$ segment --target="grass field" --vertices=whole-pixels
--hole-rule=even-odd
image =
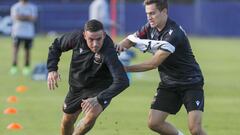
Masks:
[[[11,51],[12,53],[11,39],[6,37],[0,37],[0,126],[0,135],[59,135],[59,125],[62,113],[61,108],[65,95],[68,89],[68,74],[69,60],[71,52],[63,54],[60,64],[60,71],[62,78],[60,84],[60,88],[54,91],[49,91],[45,81],[33,81],[28,77],[21,76],[21,72],[15,76],[9,75],[9,69],[11,65]],[[239,129],[240,121],[240,78],[240,57],[239,53],[240,49],[240,39],[232,38],[201,38],[191,37],[192,48],[205,76],[205,110],[203,122],[204,127],[209,135],[240,135]],[[158,135],[147,128],[147,118],[150,104],[159,80],[157,71],[155,70],[139,74],[133,74],[133,79],[130,87],[114,99],[111,104],[99,118],[95,126],[87,135]],[[34,47],[32,51],[32,66],[40,62],[45,62],[47,57],[48,47],[53,40],[51,37],[37,36]],[[181,110],[176,116],[171,116],[167,119],[173,123],[187,135],[189,135],[187,124],[186,113],[183,106]],[[6,129],[7,125],[13,122],[17,122],[23,125],[23,129],[18,131],[10,131]],[[15,115],[7,115],[3,114],[4,109],[8,107],[15,107],[19,112]],[[7,97],[13,95],[17,96],[20,102],[12,104],[6,102]],[[29,89],[24,93],[17,93],[15,90],[18,85],[26,85]],[[143,60],[151,56],[138,53],[136,58],[133,63]],[[19,64],[21,68],[23,64],[23,53],[22,49],[19,56]]]

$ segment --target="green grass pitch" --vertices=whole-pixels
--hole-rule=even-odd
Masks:
[[[0,114],[0,135],[60,135],[60,122],[62,114],[61,107],[66,93],[68,89],[68,69],[70,61],[71,52],[63,53],[60,64],[60,71],[62,78],[59,88],[54,91],[48,91],[46,81],[33,81],[28,77],[22,76],[21,72],[15,76],[8,75],[11,64],[12,52],[11,38],[7,37],[0,37]],[[203,125],[209,135],[239,135],[240,115],[240,62],[240,39],[236,38],[207,38],[191,37],[190,40],[194,54],[202,69],[205,77],[205,109]],[[147,121],[150,104],[159,80],[157,71],[153,70],[148,72],[133,74],[133,79],[129,88],[112,100],[110,105],[98,119],[95,126],[87,135],[158,135],[147,128]],[[38,36],[35,41],[32,53],[32,66],[40,62],[46,62],[48,47],[54,39],[52,37]],[[171,116],[167,119],[187,135],[189,135],[187,124],[186,112],[183,106],[181,110],[176,116]],[[13,122],[19,122],[24,128],[18,131],[10,131],[6,129],[7,125]],[[8,107],[15,107],[19,112],[14,115],[7,115],[3,114],[4,109]],[[138,52],[137,57],[132,63],[137,63],[150,57],[150,55],[144,55]],[[18,85],[26,85],[29,89],[24,93],[17,93],[15,90]],[[18,103],[12,104],[6,102],[7,96],[18,96]],[[23,48],[19,55],[19,67],[23,68]]]

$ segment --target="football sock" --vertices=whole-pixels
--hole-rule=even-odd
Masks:
[[[185,135],[180,131],[178,130],[178,135]]]

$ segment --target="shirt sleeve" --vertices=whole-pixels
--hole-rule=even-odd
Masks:
[[[100,104],[104,106],[105,105],[109,103],[111,99],[120,93],[129,86],[129,81],[126,72],[125,72],[123,67],[117,56],[117,54],[114,48],[112,47],[113,48],[109,49],[111,51],[108,51],[104,54],[107,54],[104,59],[107,66],[112,75],[113,79],[113,83],[106,89],[100,93],[99,94],[97,97],[98,100]]]
[[[180,43],[181,45],[180,41],[181,43],[181,39],[185,39],[186,38],[186,34],[185,33],[181,27],[180,25],[179,28],[171,28],[167,31],[163,37],[163,40],[170,43],[170,44],[176,48]]]
[[[70,33],[67,33],[60,37],[55,39],[51,46],[49,47],[49,51],[48,55],[47,64],[48,72],[55,71],[59,70],[58,69],[58,66],[57,66],[60,59],[60,57],[63,51],[64,52],[70,50],[74,48],[75,45],[76,47],[77,42],[77,38],[79,34],[80,33],[74,32]]]
[[[150,32],[151,30],[150,26],[148,23],[145,25],[139,30],[137,32],[133,34],[128,36],[128,39],[136,44],[133,46],[143,52],[149,52],[154,54],[156,51],[160,49],[174,54],[176,46],[179,44],[179,35],[180,37],[182,33],[180,32],[176,29],[171,29],[171,27],[168,31],[164,32],[163,39],[159,40],[151,40],[149,39],[153,39],[149,37],[154,36],[155,33],[156,35],[156,32]]]
[[[135,34],[138,38],[143,39],[147,39],[148,36],[147,35],[149,27],[150,27],[148,23],[143,26],[142,27],[142,28],[135,32]]]
[[[137,36],[133,34],[134,35],[130,35],[127,37],[131,42],[135,43],[135,46],[133,46],[143,52],[149,52],[154,54],[156,51],[160,49],[172,53],[175,51],[175,47],[168,42],[166,41],[151,40],[147,39],[141,39],[137,37]]]

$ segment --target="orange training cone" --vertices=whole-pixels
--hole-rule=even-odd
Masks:
[[[8,125],[7,128],[9,130],[18,130],[23,128],[22,125],[21,125],[18,123],[12,123]]]
[[[7,108],[4,110],[4,114],[16,114],[17,112],[18,111],[14,108]]]
[[[16,103],[17,101],[17,97],[15,96],[10,96],[7,98],[7,102],[10,103]]]
[[[22,93],[26,91],[28,89],[27,86],[21,85],[22,86],[18,86],[16,89],[17,92]]]

